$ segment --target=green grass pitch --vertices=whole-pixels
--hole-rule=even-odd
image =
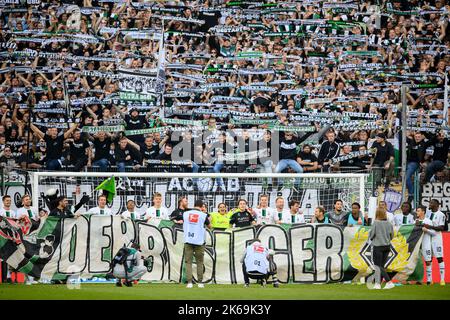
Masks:
[[[241,285],[206,285],[204,289],[198,288],[187,289],[183,284],[162,284],[140,283],[131,287],[116,287],[112,284],[81,284],[80,289],[70,289],[65,285],[39,285],[28,286],[21,284],[0,284],[0,299],[42,299],[47,300],[58,299],[67,300],[74,299],[89,300],[104,299],[108,300],[127,299],[135,300],[139,299],[174,300],[224,300],[228,299],[233,300],[274,300],[278,299],[299,300],[332,300],[336,299],[353,300],[381,299],[392,300],[450,300],[450,285],[442,286],[435,284],[431,286],[421,285],[408,285],[398,286],[390,290],[370,290],[364,285],[336,284],[311,285],[291,284],[282,285],[277,289],[269,285],[263,288],[255,284],[246,289]]]

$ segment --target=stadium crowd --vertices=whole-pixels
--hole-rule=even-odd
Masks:
[[[20,5],[18,1],[3,1],[0,10],[0,64],[0,163],[9,171],[18,168],[29,170],[134,170],[225,171],[302,172],[369,171],[379,167],[378,182],[389,186],[400,157],[399,133],[402,123],[401,84],[408,84],[407,103],[407,184],[409,195],[413,194],[414,173],[421,170],[423,181],[449,178],[449,135],[445,83],[449,68],[449,6],[444,0],[298,1],[112,1],[35,1]],[[252,141],[268,143],[276,139],[279,156],[274,160],[264,158],[261,150],[252,149]],[[172,161],[179,141],[187,143],[190,153],[181,156],[182,161]],[[265,147],[266,154],[275,151]]]

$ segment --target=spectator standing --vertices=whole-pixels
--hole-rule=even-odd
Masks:
[[[204,284],[202,283],[203,279],[204,266],[205,236],[206,231],[205,227],[211,228],[210,220],[208,215],[202,211],[204,204],[202,200],[196,200],[194,204],[194,209],[188,210],[183,213],[184,248],[184,254],[186,266],[187,288],[193,288],[192,264],[194,255],[195,257],[197,268],[197,280],[199,288],[203,288]]]
[[[420,167],[424,165],[424,159],[427,147],[427,144],[424,140],[424,135],[420,132],[415,132],[412,137],[410,133],[408,140],[407,141],[407,164],[405,176],[406,181],[406,185],[408,192],[408,201],[411,202],[414,196],[414,190],[413,177],[416,172]]]
[[[332,159],[333,159],[339,156],[340,148],[339,144],[335,141],[337,136],[333,130],[329,130],[326,134],[327,140],[323,141],[320,147],[318,158],[319,168],[322,168],[322,171],[329,171],[330,167],[332,164]]]
[[[395,286],[392,282],[384,267],[387,261],[390,250],[391,242],[394,236],[394,230],[392,224],[387,220],[386,211],[384,208],[379,207],[376,212],[375,220],[369,232],[369,238],[372,244],[372,257],[375,267],[376,265],[375,274],[375,282],[374,289],[381,289],[381,279],[384,278],[386,282],[384,289],[391,289]]]
[[[376,141],[372,145],[372,147],[375,151],[375,156],[371,160],[369,168],[375,168],[376,184],[379,185],[382,179],[381,170],[384,174],[385,178],[385,188],[389,187],[395,167],[394,156],[394,147],[390,142],[386,141],[386,137],[384,133],[379,133],[376,137]]]

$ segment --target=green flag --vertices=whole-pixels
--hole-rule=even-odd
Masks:
[[[116,193],[116,187],[115,180],[114,176],[103,181],[95,190],[103,190],[103,194],[106,195],[108,204],[109,203],[112,202],[113,199]]]

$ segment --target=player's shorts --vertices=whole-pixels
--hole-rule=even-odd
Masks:
[[[433,257],[440,258],[444,257],[443,256],[443,248],[442,233],[440,232],[435,236],[433,237],[431,242],[432,252]]]
[[[425,261],[431,261],[432,259],[432,249],[430,236],[424,235],[424,237],[422,243],[422,254]]]

